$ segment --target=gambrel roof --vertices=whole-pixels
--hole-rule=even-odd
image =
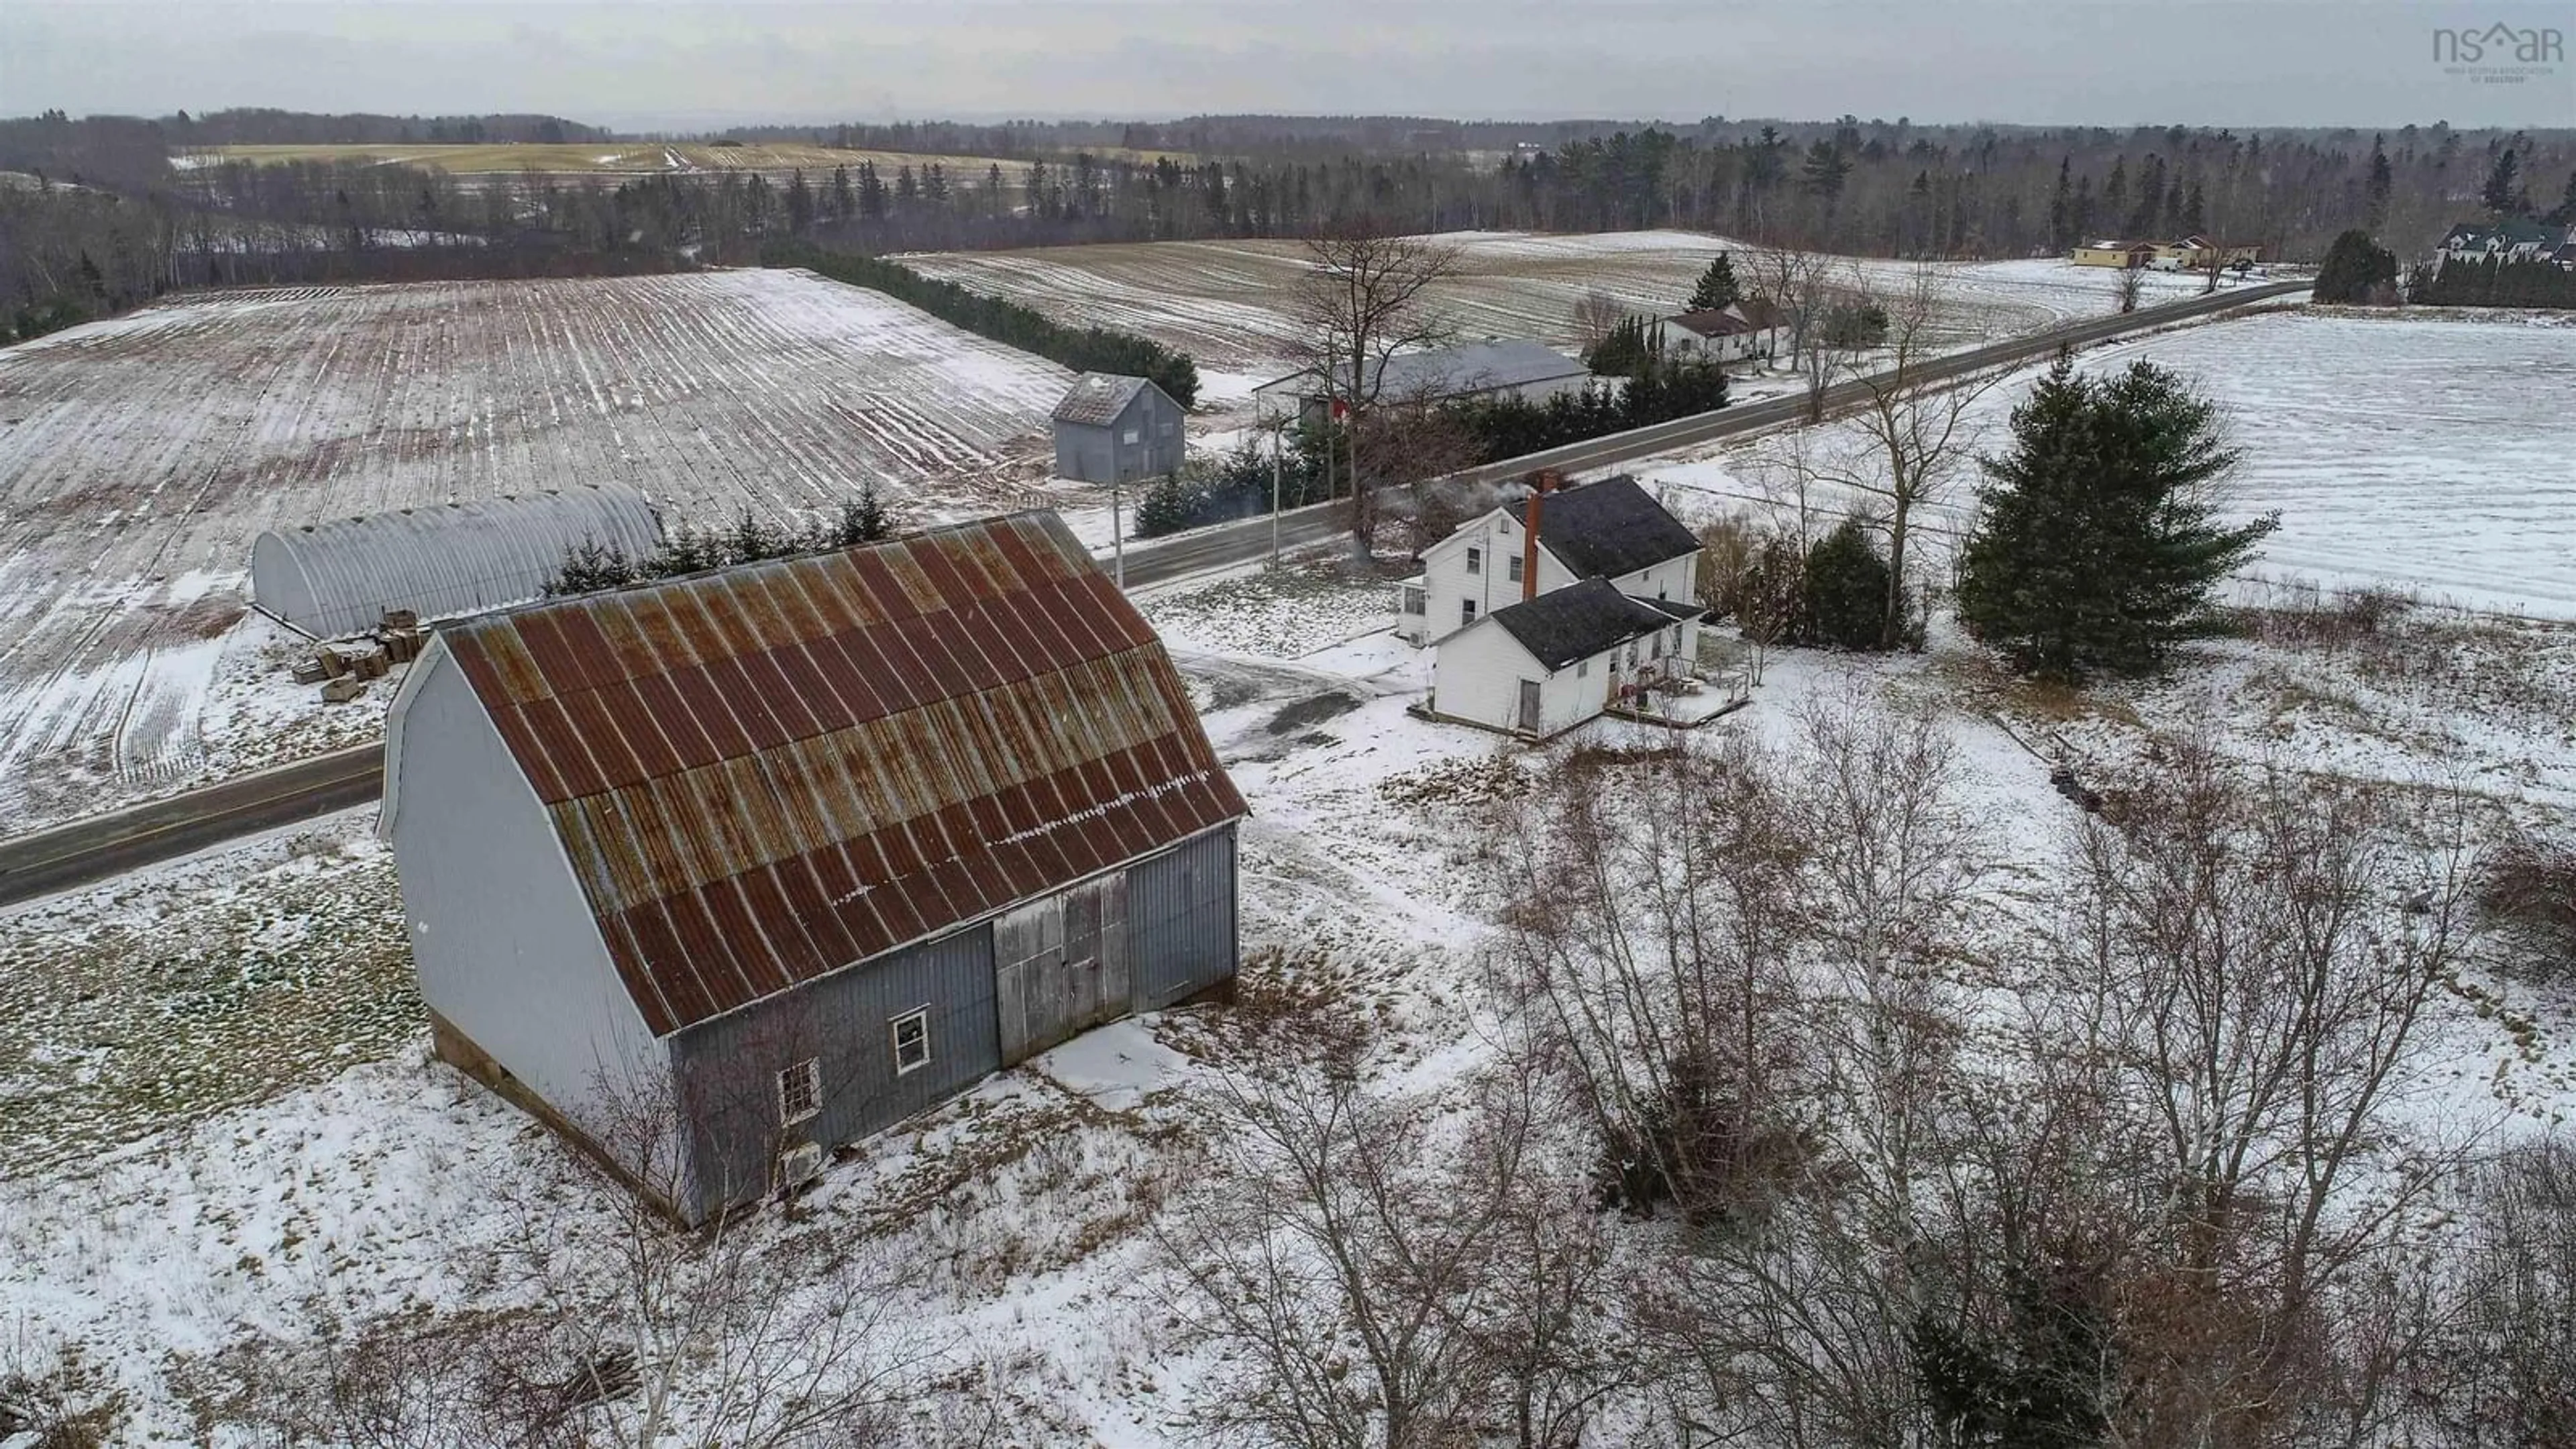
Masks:
[[[1627,475],[1617,476],[1548,494],[1541,510],[1540,542],[1576,576],[1618,578],[1664,561],[1693,554],[1701,547],[1696,536]],[[1528,499],[1505,505],[1512,518],[1526,526]]]
[[[438,633],[550,817],[622,981],[651,1030],[663,1036],[914,940],[926,939],[1206,831],[1245,814],[1156,635],[1053,514],[1033,511],[826,554],[763,563],[489,615]]]
[[[1144,389],[1153,385],[1147,378],[1087,372],[1078,377],[1052,413],[1052,421],[1087,426],[1105,427],[1114,424]]]

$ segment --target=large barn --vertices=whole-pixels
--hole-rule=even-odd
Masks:
[[[260,610],[309,635],[327,640],[376,627],[388,610],[407,610],[426,620],[449,617],[536,599],[562,571],[568,549],[593,544],[637,560],[653,553],[661,541],[658,520],[646,500],[632,489],[613,484],[592,484],[559,491],[421,506],[262,533],[253,543],[253,601]]]
[[[1244,812],[1156,635],[1052,513],[1023,513],[823,555],[775,561],[485,615],[439,630],[390,709],[382,832],[392,843],[422,991],[440,1055],[571,1133],[688,1221],[811,1174],[831,1147],[883,1128],[1094,1024],[1224,989],[1237,968],[1235,825]],[[638,1117],[677,1123],[667,1136],[633,1131]]]

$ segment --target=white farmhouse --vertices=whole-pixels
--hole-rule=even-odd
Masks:
[[[1667,352],[1725,363],[1745,361],[1765,362],[1777,357],[1788,339],[1787,319],[1780,309],[1763,299],[1743,299],[1726,307],[1685,312],[1661,319]]]
[[[1502,607],[1442,640],[1437,649],[1430,714],[1534,738],[1545,738],[1592,719],[1610,705],[1633,701],[1686,677],[1697,650],[1700,607],[1693,603],[1633,598],[1598,577]]]
[[[1560,491],[1537,492],[1473,519],[1423,553],[1424,573],[1401,583],[1397,633],[1417,646],[1436,641],[1504,607],[1597,577],[1622,594],[1641,599],[1687,603],[1695,600],[1699,544],[1694,534],[1626,474]],[[1534,508],[1538,517],[1535,548],[1525,523]],[[1552,478],[1542,475],[1541,488],[1552,487]]]

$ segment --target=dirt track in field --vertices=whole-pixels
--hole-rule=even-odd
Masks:
[[[871,479],[920,519],[991,511],[1043,450],[1045,419],[1068,377],[1060,368],[958,331],[879,295],[794,272],[731,272],[672,277],[282,290],[183,301],[0,352],[0,834],[113,803],[200,772],[199,726],[232,630],[247,606],[250,545],[260,531],[453,498],[474,499],[613,479],[643,491],[674,521],[723,522],[745,506],[780,522],[832,507]]]

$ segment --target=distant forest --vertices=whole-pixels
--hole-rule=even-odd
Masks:
[[[797,127],[727,132],[725,137],[907,151],[920,159],[775,174],[735,171],[644,176],[473,174],[345,163],[171,165],[172,154],[221,141],[610,139],[603,131],[550,117],[322,117],[238,110],[195,117],[1,120],[0,319],[19,336],[130,306],[175,287],[345,280],[537,275],[747,263],[781,239],[863,254],[1141,240],[1294,236],[1359,213],[1425,232],[1473,228],[1590,231],[1669,226],[1844,253],[1950,259],[2048,256],[2095,237],[2200,235],[2261,245],[2272,258],[2314,261],[2339,231],[2361,227],[2405,257],[2423,256],[2452,222],[2510,210],[2543,215],[2576,208],[2576,132],[2462,132],[2440,124],[2382,132],[1926,126],[1849,118],[1819,125],[1705,121],[1685,130],[1589,123],[1464,123],[1385,118],[1201,118],[1187,122]],[[996,158],[954,165],[935,153]]]

